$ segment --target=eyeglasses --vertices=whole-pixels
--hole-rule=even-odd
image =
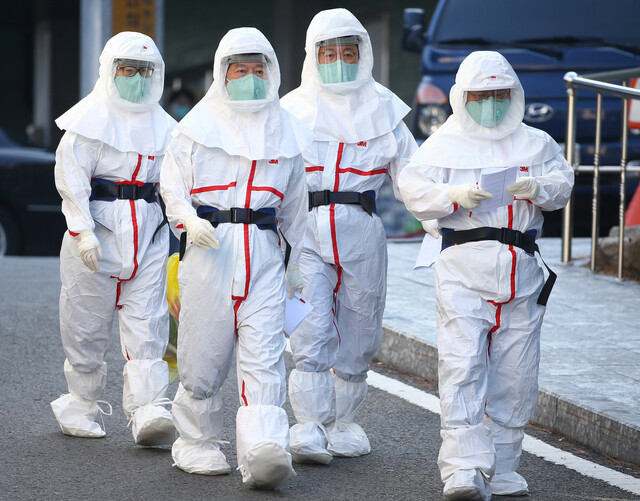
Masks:
[[[117,66],[117,71],[122,72],[123,75],[129,77],[136,75],[136,73],[140,73],[141,76],[146,77],[151,77],[153,73],[154,69],[151,67],[146,67],[124,66]]]

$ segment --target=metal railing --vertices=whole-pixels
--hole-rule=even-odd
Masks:
[[[568,93],[566,148],[566,159],[576,172],[593,172],[593,185],[590,270],[595,272],[599,225],[600,172],[620,172],[619,225],[617,272],[617,278],[622,280],[624,245],[625,194],[627,172],[640,172],[640,167],[628,165],[627,156],[629,104],[629,99],[640,100],[640,91],[626,86],[627,79],[640,76],[640,68],[613,71],[580,76],[574,72],[565,73],[564,82]],[[602,94],[622,98],[622,122],[621,157],[619,166],[600,166],[600,160],[602,109]],[[584,89],[596,92],[596,133],[593,165],[578,165],[576,153],[577,89]],[[571,259],[571,242],[573,230],[573,196],[563,211],[562,248],[562,263],[568,263]],[[622,85],[607,83],[622,81]]]

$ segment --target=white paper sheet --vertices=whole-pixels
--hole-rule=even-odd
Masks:
[[[518,172],[517,167],[508,167],[506,168],[491,168],[483,169],[479,184],[480,188],[493,194],[493,199],[482,200],[474,210],[480,212],[493,210],[499,207],[511,204],[513,202],[514,196],[505,190],[515,182]]]
[[[414,270],[431,267],[434,264],[440,253],[442,245],[442,236],[436,239],[428,233],[427,233],[424,238],[420,248],[419,253],[414,268]]]
[[[313,308],[299,293],[295,293],[293,298],[289,299],[288,294],[285,303],[285,322],[284,331],[287,336],[290,336],[311,311]]]

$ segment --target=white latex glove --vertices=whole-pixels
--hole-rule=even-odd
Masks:
[[[462,185],[455,185],[450,187],[449,192],[449,197],[452,202],[468,209],[473,209],[477,207],[481,200],[494,198],[492,194],[479,188],[476,184],[466,184]]]
[[[293,299],[295,292],[301,293],[303,288],[303,282],[302,275],[300,271],[298,266],[288,266],[286,273],[286,277],[288,285],[288,291],[289,299]]]
[[[422,226],[426,233],[427,233],[433,237],[433,238],[438,239],[440,236],[439,232],[437,228],[437,220],[428,220],[424,221],[421,221]]]
[[[201,218],[194,214],[189,214],[183,221],[183,225],[194,244],[203,249],[207,250],[213,248],[219,250],[220,246],[217,240],[214,236],[215,229],[209,221]]]
[[[507,191],[519,199],[528,200],[534,200],[538,195],[540,190],[540,186],[537,180],[533,177],[522,177],[517,179],[515,183],[508,187],[507,186]]]
[[[79,233],[77,237],[77,243],[81,259],[86,266],[92,271],[97,271],[100,269],[98,259],[102,259],[103,256],[99,240],[95,235],[93,231],[88,230]]]

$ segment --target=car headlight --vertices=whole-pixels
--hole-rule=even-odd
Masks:
[[[416,94],[415,102],[416,106],[416,123],[420,133],[426,137],[434,133],[446,120],[451,112],[446,95],[442,89],[435,85],[424,81],[419,84]]]

